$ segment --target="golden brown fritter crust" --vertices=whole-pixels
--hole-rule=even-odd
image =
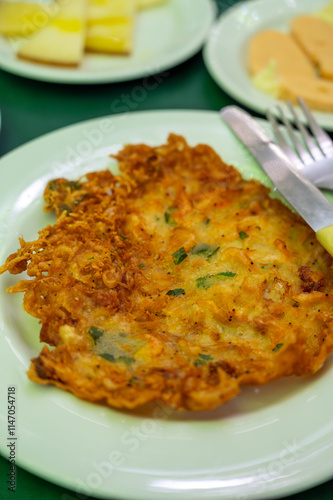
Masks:
[[[159,398],[168,406],[178,409],[205,410],[217,407],[237,394],[244,384],[262,384],[282,376],[312,374],[320,368],[333,348],[333,286],[332,259],[317,241],[313,232],[306,224],[279,201],[270,198],[268,190],[257,181],[244,181],[234,168],[225,164],[210,147],[201,144],[191,149],[182,137],[171,135],[165,145],[154,147],[143,145],[128,145],[116,156],[122,174],[115,176],[108,171],[91,173],[75,182],[62,179],[51,181],[45,190],[46,210],[57,212],[58,221],[40,231],[38,240],[28,243],[21,239],[21,248],[7,259],[0,272],[20,273],[26,269],[28,277],[9,289],[9,293],[24,292],[24,309],[39,319],[42,325],[40,339],[55,348],[44,347],[38,358],[33,359],[28,374],[31,380],[44,384],[53,384],[84,399],[117,407],[131,408]]]

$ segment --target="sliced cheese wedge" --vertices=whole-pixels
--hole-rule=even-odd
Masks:
[[[87,9],[86,0],[69,0],[63,5],[59,4],[58,11],[54,16],[50,16],[49,22],[22,45],[18,52],[19,57],[35,61],[36,62],[68,66],[77,66],[81,61],[83,56],[85,35],[86,31],[86,23]]]
[[[299,16],[293,20],[291,27],[291,34],[302,49],[318,68],[320,75],[327,78],[333,78],[333,25],[321,19],[311,16]]]
[[[296,74],[300,76],[309,77],[315,76],[315,69],[311,63],[290,35],[272,30],[265,30],[254,35],[250,42],[248,60],[249,71],[252,76],[256,75],[265,68],[273,61],[276,69],[276,77],[280,80]]]
[[[47,23],[48,15],[41,4],[21,2],[0,1],[0,34],[10,37],[24,37],[29,36],[42,27],[42,25]]]
[[[136,0],[89,0],[88,7],[87,36],[86,37],[85,46],[86,50],[96,52],[123,54],[128,54],[133,50],[134,29],[136,9]]]
[[[281,86],[281,99],[288,100],[297,104],[297,97],[301,97],[311,109],[320,111],[333,112],[333,82],[319,78],[310,78],[295,76],[284,80]]]

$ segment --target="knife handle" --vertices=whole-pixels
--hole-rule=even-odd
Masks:
[[[333,255],[333,225],[329,225],[329,226],[319,229],[316,233],[317,240],[318,240],[325,249],[329,252],[332,257]]]

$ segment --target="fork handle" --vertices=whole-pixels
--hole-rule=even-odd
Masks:
[[[333,225],[329,225],[329,226],[319,229],[316,233],[317,240],[321,243],[321,244],[329,253],[333,258]]]

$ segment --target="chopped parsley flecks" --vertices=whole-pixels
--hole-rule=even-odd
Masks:
[[[199,358],[205,361],[212,361],[213,359],[214,358],[210,355],[204,354],[199,354]]]
[[[208,219],[205,219],[204,224],[207,225],[210,223],[211,219],[210,218],[206,218]]]
[[[182,247],[172,254],[172,257],[174,257],[174,264],[178,265],[179,264],[188,256],[186,252],[184,247]]]
[[[118,362],[122,362],[127,366],[128,366],[135,362],[134,358],[133,358],[126,356],[120,356],[116,358],[117,363]]]
[[[239,232],[239,237],[243,240],[249,237],[249,236],[246,232],[242,231]]]
[[[216,254],[218,251],[220,247],[217,245],[211,245],[204,243],[200,243],[202,244],[198,244],[191,250],[191,254],[197,255],[201,256],[205,258],[209,258]]]
[[[80,183],[77,181],[69,181],[65,183],[65,186],[70,188],[71,191],[78,190],[80,190],[82,187],[81,183]]]
[[[109,353],[101,353],[103,354],[99,354],[99,356],[108,361],[113,363],[120,362],[124,363],[127,367],[135,361],[134,358],[129,357],[125,356],[120,356],[116,357],[113,355]]]
[[[76,197],[74,201],[73,200],[73,205],[77,206],[78,205],[86,198],[90,195],[87,193],[85,193],[81,195]]]
[[[269,263],[261,265],[261,269],[268,270],[270,270],[273,266],[273,264],[272,263]]]
[[[203,354],[199,354],[199,356],[198,358],[194,360],[194,364],[197,368],[201,366],[207,364],[205,363],[209,362],[213,361],[214,358],[210,355]]]
[[[173,289],[168,291],[166,294],[166,295],[178,297],[179,296],[185,294],[185,290],[181,288],[176,288],[178,289]]]
[[[56,190],[59,186],[59,184],[57,180],[53,180],[51,181],[50,181],[48,185],[48,189],[52,191]]]
[[[283,343],[279,343],[275,346],[276,347],[272,349],[273,352],[277,352],[281,349],[284,344]]]
[[[91,326],[88,331],[89,335],[93,338],[94,342],[96,343],[96,342],[104,333],[104,331],[94,326]]]
[[[116,359],[112,354],[106,353],[101,353],[103,354],[99,354],[99,356],[106,360],[111,362],[115,362],[116,360]]]
[[[196,279],[196,283],[198,288],[203,287],[201,288],[207,289],[214,285],[217,282],[225,280],[225,278],[232,278],[236,276],[236,273],[234,273],[230,271],[227,271],[219,273],[212,275],[208,274],[208,275]]]
[[[128,381],[127,385],[130,386],[133,384],[137,383],[139,380],[136,376],[132,376],[130,380]]]
[[[166,223],[172,226],[176,225],[175,224],[175,222],[171,214],[177,209],[173,207],[169,207],[165,212],[164,215],[164,219]]]
[[[59,206],[59,210],[62,212],[66,211],[68,213],[66,214],[70,214],[72,212],[72,208],[67,204],[63,203]]]

